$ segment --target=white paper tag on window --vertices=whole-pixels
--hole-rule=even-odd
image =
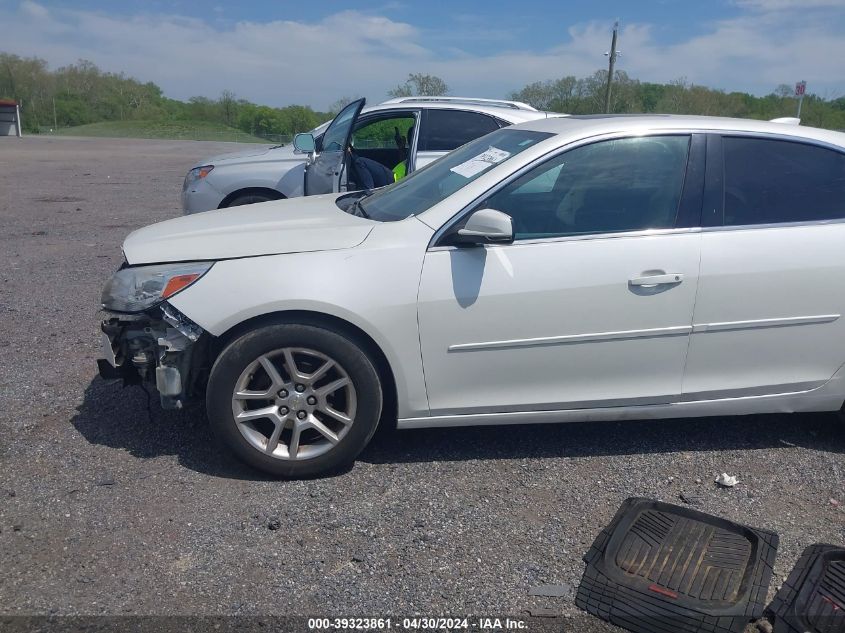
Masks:
[[[491,166],[501,162],[510,156],[510,152],[505,151],[491,146],[484,152],[452,168],[449,170],[464,177],[469,178],[474,176]]]

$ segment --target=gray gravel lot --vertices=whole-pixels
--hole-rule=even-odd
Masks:
[[[781,543],[771,593],[779,586],[805,546],[815,542],[845,543],[845,456],[845,424],[834,415],[771,416],[394,432],[381,433],[348,472],[315,481],[273,482],[234,461],[214,445],[201,411],[164,412],[138,388],[123,389],[95,378],[97,314],[100,287],[121,262],[120,241],[134,228],[178,215],[181,178],[194,160],[238,146],[217,143],[104,139],[0,138],[0,562],[0,614],[229,614],[252,615],[523,614],[530,609],[548,608],[575,624],[564,630],[618,630],[579,615],[572,598],[583,570],[582,555],[625,497],[646,496],[677,503],[681,492],[701,497],[699,509],[780,533]],[[528,596],[530,588],[543,584],[565,584],[573,589],[562,597]],[[716,489],[712,479],[722,471],[737,475],[742,483],[733,489]]]

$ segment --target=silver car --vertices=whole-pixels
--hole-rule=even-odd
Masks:
[[[453,97],[415,97],[393,99],[365,109],[363,98],[351,103],[331,122],[318,127],[310,133],[314,140],[313,147],[299,150],[290,145],[271,147],[258,146],[242,152],[208,158],[194,165],[185,177],[182,192],[182,206],[185,214],[280,199],[361,188],[349,182],[349,169],[335,169],[344,166],[346,146],[352,144],[356,154],[375,161],[402,176],[410,173],[469,141],[502,127],[555,115],[539,111],[521,102]],[[323,144],[324,134],[330,129],[332,138],[340,138],[333,150]]]

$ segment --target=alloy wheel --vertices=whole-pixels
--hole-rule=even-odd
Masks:
[[[357,396],[355,388],[345,369],[337,361],[313,349],[286,347],[261,355],[245,368],[236,382],[232,396],[232,411],[238,430],[254,448],[272,457],[283,460],[301,460],[313,458],[326,453],[339,443],[348,432],[354,422],[357,408]]]

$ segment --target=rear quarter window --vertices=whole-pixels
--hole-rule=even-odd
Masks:
[[[439,109],[430,109],[425,111],[419,141],[419,151],[450,151],[499,128],[499,123],[492,117],[477,112]]]

